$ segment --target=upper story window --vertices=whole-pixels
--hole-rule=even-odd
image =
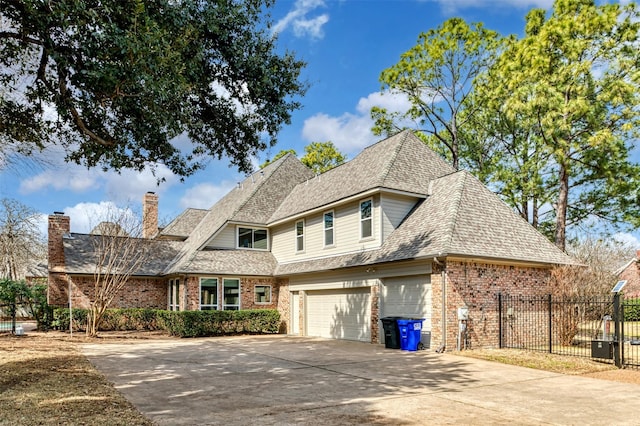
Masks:
[[[296,222],[295,226],[296,238],[296,251],[300,252],[305,250],[304,249],[304,233],[305,229],[304,224],[304,220],[301,220]]]
[[[361,238],[368,238],[372,236],[372,200],[371,199],[360,202],[360,234]]]
[[[259,228],[252,228],[238,227],[238,248],[247,248],[263,250],[268,250],[268,243],[267,230]]]
[[[324,213],[324,246],[330,246],[334,245],[334,213],[335,212],[332,211]]]

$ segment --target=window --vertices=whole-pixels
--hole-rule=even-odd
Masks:
[[[334,243],[334,211],[324,213],[324,246],[332,246]]]
[[[360,232],[361,238],[367,238],[372,236],[372,199],[360,202]]]
[[[267,229],[259,229],[239,227],[238,230],[238,248],[249,248],[263,250],[268,250],[267,239]]]
[[[218,300],[217,295],[218,297],[218,282],[217,278],[200,278],[200,310],[217,310],[218,308],[217,304]]]
[[[168,309],[172,311],[180,311],[180,279],[171,279],[168,284]]]
[[[267,285],[256,285],[254,289],[255,294],[255,298],[254,300],[256,304],[267,304],[271,303],[271,286]]]
[[[239,310],[240,306],[240,279],[223,279],[223,310]]]
[[[302,220],[297,222],[296,222],[295,226],[296,238],[296,251],[300,252],[305,250],[304,249],[304,221]]]

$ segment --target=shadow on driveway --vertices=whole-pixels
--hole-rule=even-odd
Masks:
[[[386,349],[382,345],[278,335],[227,337],[186,340],[165,340],[119,344],[84,345],[83,350],[93,364],[145,415],[158,424],[184,425],[207,424],[453,424],[457,423],[516,424],[635,424],[632,418],[626,418],[619,408],[629,412],[629,401],[637,401],[640,396],[640,386],[569,376],[426,351],[410,352]]]

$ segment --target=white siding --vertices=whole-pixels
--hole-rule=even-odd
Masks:
[[[224,228],[213,238],[206,244],[206,247],[213,248],[236,248],[236,225],[230,224]]]
[[[295,228],[295,222],[301,219],[293,220],[272,229],[272,251],[278,262],[288,262],[337,255],[380,247],[380,229],[380,204],[378,196],[374,196],[372,212],[372,237],[362,240],[360,238],[360,202],[369,198],[364,198],[327,211],[334,211],[334,246],[324,247],[324,225],[323,221],[324,211],[304,218],[305,222],[305,251],[296,253]]]
[[[417,198],[387,193],[382,193],[380,201],[382,216],[382,241],[384,241],[390,234],[402,221],[419,200]]]

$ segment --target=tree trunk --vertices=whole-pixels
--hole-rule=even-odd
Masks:
[[[566,234],[566,227],[568,203],[569,183],[569,179],[568,166],[564,164],[560,164],[559,177],[559,191],[557,200],[556,213],[555,243],[557,247],[564,251],[565,250]]]
[[[534,195],[532,201],[532,226],[537,229],[539,225],[538,220],[539,222],[538,213],[538,201],[537,196]]]

